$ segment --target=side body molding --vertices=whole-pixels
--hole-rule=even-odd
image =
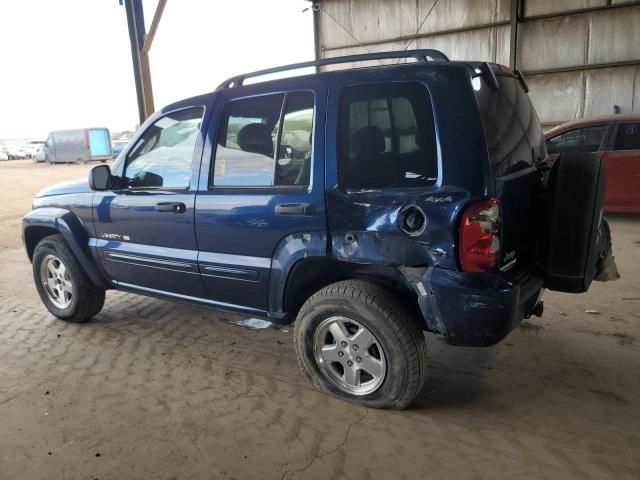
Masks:
[[[62,234],[77,259],[89,277],[96,285],[106,289],[113,287],[101,271],[90,251],[88,232],[77,216],[70,211],[62,208],[52,207],[34,209],[23,218],[22,229],[22,237],[30,260],[32,260],[35,244],[31,244],[29,240],[31,233],[40,228],[52,229]]]

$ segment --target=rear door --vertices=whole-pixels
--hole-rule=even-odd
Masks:
[[[267,291],[271,269],[283,268],[274,257],[278,249],[288,249],[290,245],[311,238],[327,238],[324,201],[324,122],[326,98],[326,80],[320,77],[310,79],[297,78],[278,83],[258,84],[222,90],[218,93],[204,154],[196,205],[196,235],[199,248],[199,265],[207,297],[213,302],[250,311],[266,311],[268,307]]]
[[[640,122],[617,123],[614,128],[610,149],[604,155],[607,182],[606,183],[605,211],[640,213]]]
[[[483,75],[479,88],[475,88],[479,107],[484,126],[490,166],[494,177],[496,194],[501,204],[502,229],[501,236],[501,270],[505,271],[516,265],[527,265],[532,259],[535,246],[536,220],[538,214],[537,203],[540,198],[541,183],[540,174],[535,166],[538,161],[546,160],[547,154],[542,129],[533,105],[519,80],[512,76],[498,75],[498,88],[493,88],[486,83]]]

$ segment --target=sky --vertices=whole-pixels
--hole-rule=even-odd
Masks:
[[[116,0],[0,0],[0,139],[15,138],[43,139],[51,130],[106,126],[113,132],[134,129],[139,122],[125,10]],[[239,73],[289,63],[314,59],[312,11],[302,12],[310,4],[302,0],[169,0],[150,52],[150,59],[155,105],[157,109],[176,100],[211,91],[225,79]],[[145,19],[148,29],[158,0],[144,0]]]

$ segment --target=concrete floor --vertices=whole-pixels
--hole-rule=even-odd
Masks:
[[[219,321],[224,314],[111,291],[103,312],[90,323],[76,326],[57,321],[47,313],[37,297],[26,256],[15,243],[0,251],[0,479],[186,479],[431,478],[554,479],[567,478],[634,479],[640,478],[640,298],[640,220],[614,216],[612,220],[615,252],[623,278],[618,282],[594,285],[587,295],[546,294],[544,318],[527,321],[501,344],[488,350],[449,347],[429,334],[430,371],[427,386],[412,409],[403,412],[366,410],[313,391],[297,368],[290,329],[253,330]]]

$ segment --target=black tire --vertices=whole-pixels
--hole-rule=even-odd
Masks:
[[[399,302],[395,296],[385,289],[372,283],[358,280],[348,280],[332,284],[317,292],[306,301],[298,314],[294,328],[294,346],[300,366],[311,383],[320,390],[345,400],[368,407],[377,408],[403,409],[410,405],[422,389],[426,379],[427,363],[426,344],[423,333],[413,320],[412,313]],[[320,367],[314,353],[314,337],[319,326],[324,322],[337,316],[352,319],[364,326],[370,331],[381,346],[386,360],[386,373],[382,382],[375,391],[362,395],[358,395],[347,392],[333,381]]]
[[[60,319],[69,322],[78,323],[87,321],[100,312],[104,305],[105,297],[105,290],[93,284],[73,254],[62,235],[54,235],[42,239],[35,248],[33,259],[33,275],[37,291],[42,301],[51,314]],[[41,270],[44,260],[55,256],[66,268],[71,285],[72,295],[69,305],[62,309],[53,302],[41,278]]]

